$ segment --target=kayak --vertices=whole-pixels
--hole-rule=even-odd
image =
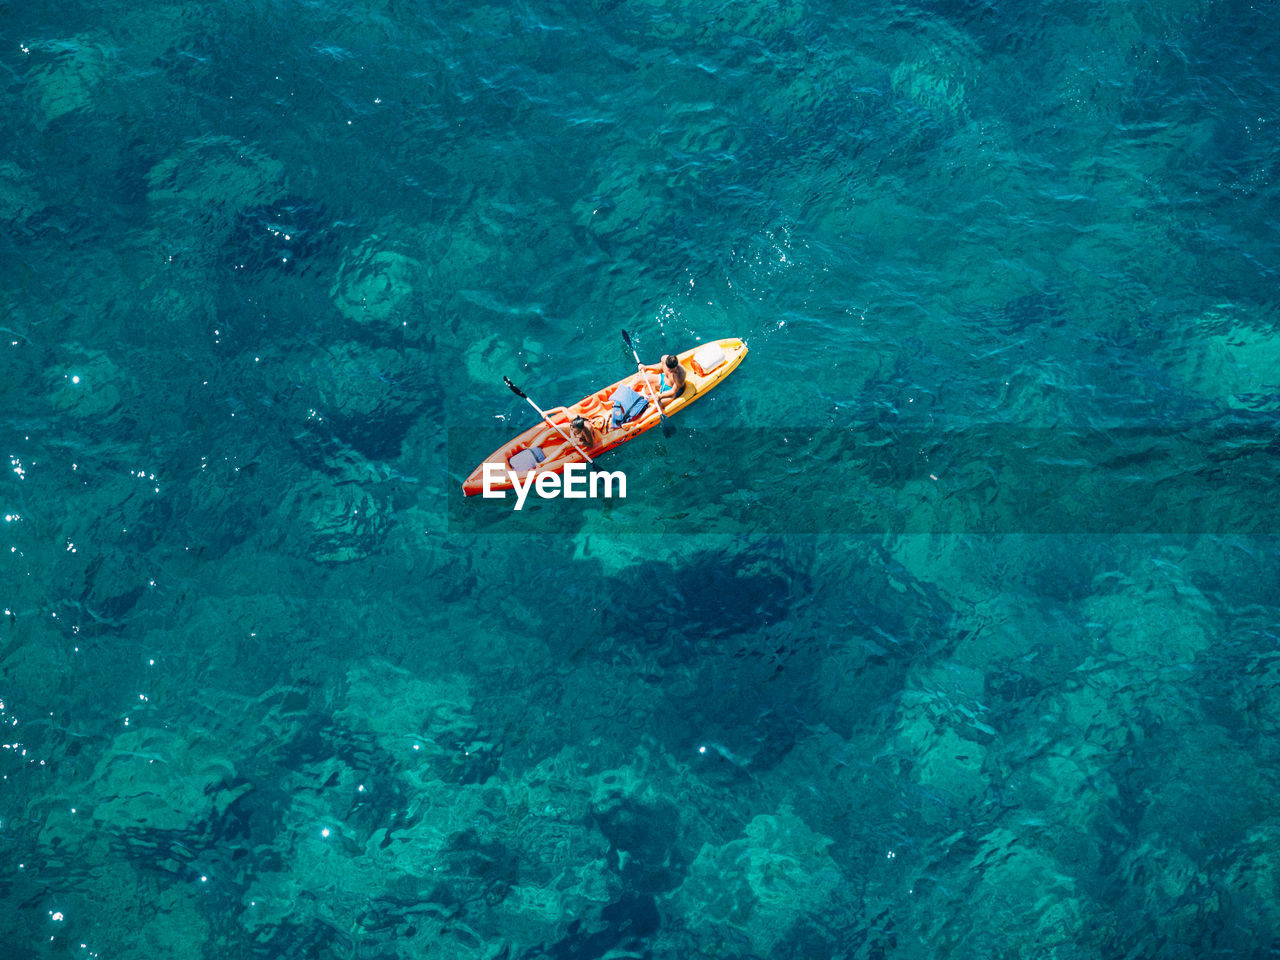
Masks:
[[[643,375],[637,372],[590,394],[571,406],[546,411],[550,420],[567,435],[571,435],[570,424],[578,414],[593,423],[600,442],[586,451],[592,459],[657,426],[661,418],[646,382],[657,383],[657,374]],[[489,484],[492,491],[512,489],[514,477],[523,481],[527,474],[560,473],[567,465],[586,462],[579,450],[543,420],[490,454],[469,476],[462,486],[466,496],[482,493],[486,464],[501,464],[498,481]],[[667,402],[663,411],[668,417],[681,411],[723,381],[745,358],[749,348],[739,339],[727,338],[700,345],[676,355],[686,372],[686,387],[680,396]],[[636,419],[615,428],[612,423],[613,396],[621,387],[628,387],[651,402]]]

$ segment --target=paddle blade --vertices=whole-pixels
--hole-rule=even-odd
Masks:
[[[527,399],[526,395],[511,381],[509,377],[504,376],[503,379],[507,386],[518,396],[522,398]]]
[[[628,348],[634,349],[632,343],[631,339],[628,333],[625,329],[621,329],[622,337]]]
[[[669,417],[665,414],[660,414],[660,423],[665,437],[669,438],[673,436],[675,432],[675,428],[670,422]]]

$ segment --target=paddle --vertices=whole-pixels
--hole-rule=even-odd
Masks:
[[[508,377],[504,376],[504,382],[516,395],[524,399],[538,412],[542,419],[566,440],[573,445],[589,464],[595,466],[594,461],[578,443],[551,421],[547,414],[518,387]]]
[[[668,438],[674,436],[675,429],[669,422],[668,416],[663,412],[658,402],[656,393],[647,375],[643,375],[645,384],[649,387],[650,396],[660,416],[660,421],[664,436]],[[639,360],[637,352],[627,331],[623,328],[622,336],[626,344],[632,351],[638,367],[642,366]]]

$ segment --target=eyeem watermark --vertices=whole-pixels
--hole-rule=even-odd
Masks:
[[[572,463],[563,466],[563,477],[558,473],[529,471],[522,480],[515,472],[498,463],[486,462],[484,466],[482,494],[483,498],[506,498],[506,490],[496,488],[509,480],[516,493],[515,511],[521,511],[531,488],[543,499],[562,497],[567,499],[604,498],[626,498],[626,475],[621,471],[590,470],[586,464]]]

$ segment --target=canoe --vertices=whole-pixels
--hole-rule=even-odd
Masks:
[[[489,455],[468,477],[462,486],[466,496],[482,493],[485,466],[489,463],[502,465],[501,480],[490,485],[492,491],[511,489],[513,476],[523,481],[527,474],[559,473],[569,464],[586,462],[578,450],[543,420]],[[746,356],[748,348],[739,338],[727,338],[699,345],[677,355],[687,374],[685,392],[665,405],[664,412],[670,417],[703,396],[728,376]],[[573,405],[546,411],[552,422],[569,436],[571,421],[580,414],[589,420],[608,423],[612,411],[611,400],[616,390],[626,385],[647,398],[651,396],[640,373],[634,373],[588,395]],[[649,405],[640,417],[619,427],[597,432],[601,443],[587,451],[593,459],[651,429],[660,422],[660,415],[651,399]],[[536,451],[533,457],[541,459],[532,469],[518,467],[531,459],[528,455],[520,456],[525,451]],[[518,458],[516,468],[511,465],[512,458]]]

